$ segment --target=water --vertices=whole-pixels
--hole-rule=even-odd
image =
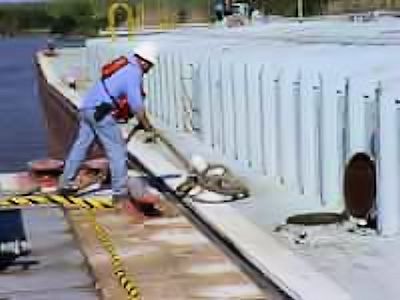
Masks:
[[[39,100],[35,79],[34,55],[37,50],[44,47],[47,39],[38,37],[21,37],[13,39],[0,39],[0,173],[26,170],[26,162],[35,159],[46,157],[46,141],[43,117]]]

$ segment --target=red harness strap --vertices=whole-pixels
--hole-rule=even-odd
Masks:
[[[103,86],[106,92],[113,101],[114,107],[112,113],[113,117],[120,123],[127,123],[129,119],[133,117],[133,115],[130,109],[128,100],[126,95],[121,95],[118,99],[111,95],[105,83],[105,80],[113,76],[117,72],[130,63],[126,57],[123,56],[118,58],[110,63],[103,66],[102,71],[102,76],[101,81],[102,79]],[[141,86],[141,93],[143,98],[145,98],[146,94],[144,90],[143,83]]]

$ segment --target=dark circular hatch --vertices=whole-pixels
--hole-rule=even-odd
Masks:
[[[344,194],[346,209],[349,214],[354,217],[368,219],[372,210],[375,208],[376,194],[376,170],[375,163],[367,153],[357,153],[350,160],[345,170],[344,179]]]

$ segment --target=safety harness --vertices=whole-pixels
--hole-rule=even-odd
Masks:
[[[127,94],[117,98],[112,95],[109,90],[106,84],[106,80],[110,78],[119,71],[131,63],[126,56],[122,56],[107,64],[102,67],[102,72],[101,81],[104,89],[107,94],[113,102],[112,114],[115,119],[120,123],[127,123],[129,119],[133,117],[133,114],[130,109]],[[142,84],[141,89],[142,96],[144,97],[146,96]]]

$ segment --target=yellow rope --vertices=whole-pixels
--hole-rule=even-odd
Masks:
[[[128,300],[140,300],[141,298],[137,287],[129,277],[126,270],[123,265],[121,258],[118,254],[107,231],[96,221],[96,216],[95,211],[99,209],[105,209],[114,207],[110,199],[96,198],[87,199],[74,197],[67,197],[56,195],[31,195],[33,196],[17,197],[13,197],[0,200],[0,208],[28,207],[41,206],[45,207],[54,206],[70,209],[83,209],[87,210],[89,220],[95,230],[96,237],[105,251],[109,254],[111,259],[113,272],[122,288],[127,292]]]
[[[88,217],[95,230],[97,238],[105,251],[110,255],[112,263],[113,273],[116,277],[121,287],[127,292],[128,300],[140,300],[141,298],[139,291],[137,286],[127,273],[126,269],[123,265],[122,259],[118,254],[114,245],[106,229],[99,224],[96,220],[96,216],[94,210],[88,210]]]

